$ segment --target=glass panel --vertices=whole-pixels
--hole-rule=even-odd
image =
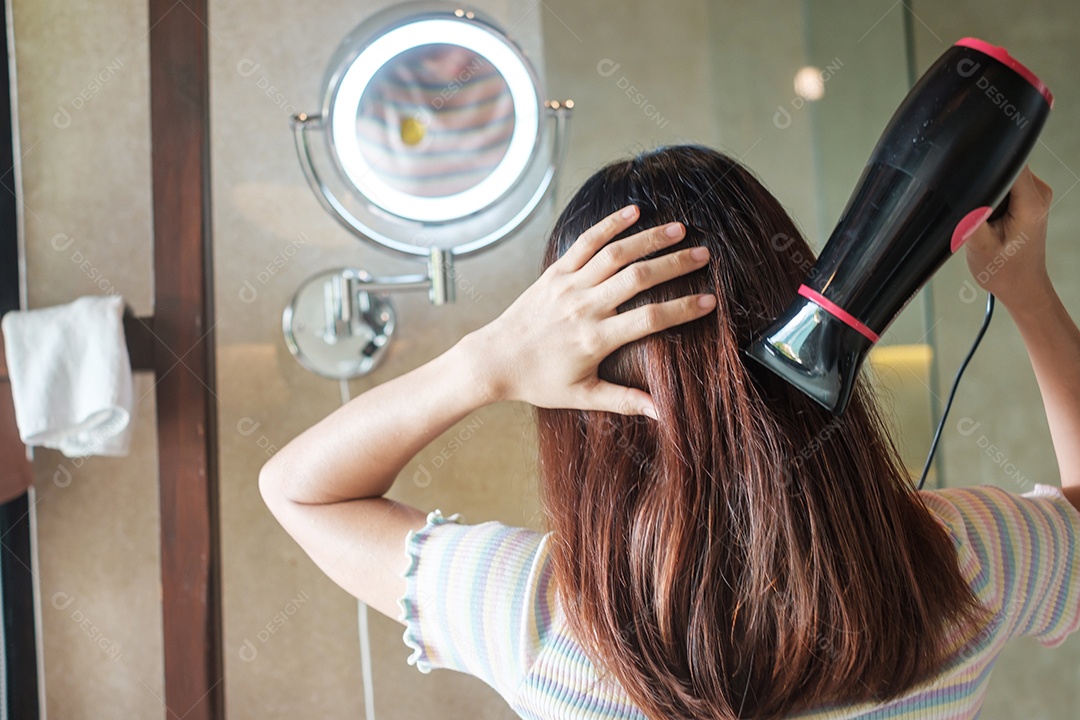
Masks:
[[[1066,98],[1069,68],[1080,62],[1076,11],[1061,1],[1018,24],[1014,8],[996,0],[994,12],[975,0],[909,9],[891,1],[654,3],[647,0],[545,0],[542,10],[523,0],[487,8],[517,36],[541,72],[545,96],[575,101],[565,172],[554,203],[508,243],[457,267],[458,303],[433,308],[422,294],[395,296],[398,339],[375,374],[345,387],[352,396],[424,363],[505,308],[536,279],[544,235],[564,202],[593,171],[610,160],[666,143],[699,142],[738,156],[780,198],[815,249],[820,249],[839,216],[880,133],[914,78],[955,39],[973,32],[1007,45]],[[364,698],[356,603],[319,571],[266,511],[255,483],[260,468],[283,444],[340,406],[341,387],[306,371],[289,356],[281,337],[281,310],[306,277],[348,261],[379,275],[411,267],[356,242],[315,204],[297,168],[287,118],[318,93],[328,52],[359,19],[355,3],[322,3],[317,14],[295,4],[260,6],[212,1],[213,196],[219,359],[226,698],[230,717],[360,717],[371,699],[379,717],[517,717],[502,698],[476,678],[440,670],[424,676],[407,664],[401,624],[370,613],[374,696]],[[403,471],[389,496],[427,511],[461,512],[468,523],[492,520],[540,529],[532,414],[525,406],[505,403],[480,410],[434,440]],[[943,472],[931,474],[927,484],[994,482],[1013,489],[1056,478],[1035,385],[1018,339],[1000,332],[968,370],[939,451]],[[953,259],[905,309],[872,355],[872,368],[911,474],[920,473],[946,387],[976,332],[983,310],[963,260]],[[1069,717],[1064,688],[1078,666],[1077,639],[1053,655],[1021,642],[1001,657],[984,717]],[[1076,180],[1075,112],[1059,106],[1033,159],[1062,197]],[[1078,261],[1068,239],[1078,214],[1056,207],[1051,269],[1068,304],[1080,303],[1069,283]],[[374,93],[357,119],[384,118],[387,142],[399,143],[401,157],[423,146],[429,128],[408,113],[379,116]],[[405,177],[420,194],[452,191],[423,185],[437,171],[433,156],[420,156],[416,168],[384,170]],[[964,417],[981,424],[966,435],[955,428]],[[1009,324],[1000,310],[994,326]]]
[[[1080,125],[1080,107],[1072,100],[1080,91],[1080,79],[1074,69],[1080,65],[1080,4],[1056,1],[1036,5],[996,0],[954,0],[948,3],[916,2],[913,6],[914,64],[921,73],[951,44],[962,37],[973,36],[1003,47],[1048,85],[1057,100],[1028,162],[1033,172],[1054,188],[1054,199],[1047,223],[1046,256],[1049,274],[1062,301],[1076,319],[1080,311],[1080,284],[1076,281],[1080,260],[1080,246],[1074,241],[1080,231],[1076,184],[1080,181],[1080,146],[1075,129]],[[1062,472],[1071,472],[1072,468],[1058,468],[1040,392],[1023,342],[1006,308],[998,302],[989,329],[963,376],[943,431],[941,461],[945,486],[995,485],[1015,494],[1031,491],[1035,483],[1059,485]],[[997,659],[981,718],[992,720],[1021,717],[1074,718],[1078,706],[1073,688],[1080,663],[1080,635],[1073,633],[1061,646],[1049,651],[1028,637],[1011,641]],[[975,286],[974,272],[993,272],[996,268],[969,268],[965,258],[954,258],[931,281],[935,300],[927,324],[933,327],[933,346],[940,377],[940,400],[945,402],[954,376],[972,344],[985,315],[986,294]]]
[[[805,3],[808,65],[821,70],[823,92],[820,100],[804,104],[814,131],[814,171],[818,189],[816,236],[821,247],[838,220],[881,133],[913,83],[913,67],[907,51],[911,41],[909,16],[904,6],[878,2],[852,4],[834,0]],[[915,478],[921,475],[938,418],[936,368],[933,362],[933,328],[926,322],[932,307],[932,288],[928,285],[918,292],[883,335],[870,355],[867,368],[878,389],[879,397],[906,467]],[[934,463],[928,475],[925,487],[936,487],[940,463]]]

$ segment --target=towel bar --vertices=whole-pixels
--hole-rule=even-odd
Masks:
[[[156,338],[154,331],[154,316],[137,317],[126,310],[123,317],[124,333],[132,370],[154,372],[154,350]]]

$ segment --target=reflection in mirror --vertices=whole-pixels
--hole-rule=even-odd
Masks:
[[[461,192],[479,184],[506,155],[514,129],[514,105],[508,84],[495,67],[479,53],[457,45],[441,43],[424,45],[399,54],[377,72],[362,95],[357,114],[357,132],[360,149],[370,167],[388,185],[402,192],[425,197],[440,197]]]

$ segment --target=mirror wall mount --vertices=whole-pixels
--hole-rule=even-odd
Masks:
[[[323,377],[345,380],[364,375],[374,370],[383,360],[396,326],[396,315],[389,292],[427,290],[431,304],[439,305],[454,302],[453,258],[449,251],[433,249],[429,256],[428,273],[375,278],[363,269],[345,267],[329,270],[309,278],[296,293],[283,312],[282,326],[287,348],[305,368]]]
[[[373,279],[362,270],[351,268],[336,268],[312,277],[301,286],[283,313],[283,330],[288,348],[304,367],[321,376],[333,379],[347,379],[368,373],[376,367],[384,356],[395,327],[396,317],[392,304],[387,296],[363,289],[362,283]]]
[[[426,274],[374,277],[362,269],[344,268],[317,275],[302,286],[282,317],[287,346],[305,367],[330,378],[354,377],[371,371],[383,356],[395,323],[389,292],[426,289],[433,305],[454,302],[454,260],[478,252],[506,239],[529,218],[549,194],[566,155],[568,118],[574,102],[542,101],[538,77],[527,57],[494,21],[481,12],[448,3],[411,2],[384,9],[357,27],[340,43],[326,73],[324,99],[320,113],[297,113],[291,120],[296,150],[306,179],[322,207],[355,237],[402,256],[427,263]]]

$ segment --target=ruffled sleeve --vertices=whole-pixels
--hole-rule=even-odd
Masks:
[[[513,527],[494,521],[471,525],[459,522],[460,514],[444,517],[440,510],[433,510],[422,528],[408,532],[404,544],[409,563],[404,573],[405,592],[398,602],[401,612],[398,619],[406,625],[402,640],[413,651],[407,661],[424,674],[438,667],[472,674],[490,685],[511,703],[522,681],[551,636],[556,599],[547,545],[549,536],[527,528]]]
[[[422,547],[429,538],[432,529],[445,523],[458,523],[461,518],[459,512],[445,518],[439,508],[428,513],[424,526],[418,530],[408,530],[405,541],[405,553],[410,562],[404,573],[406,589],[403,597],[396,600],[401,611],[397,619],[406,625],[403,635],[403,642],[414,651],[407,659],[408,665],[415,665],[421,673],[430,673],[431,665],[423,646],[417,599],[419,595],[417,573]]]

